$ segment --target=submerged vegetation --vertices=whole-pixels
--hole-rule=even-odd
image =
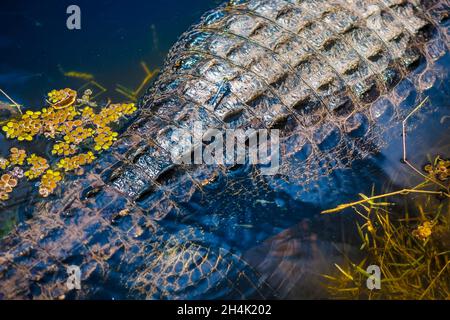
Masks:
[[[116,91],[117,92],[123,95],[132,101],[136,101],[143,90],[155,77],[160,71],[161,70],[157,68],[153,70],[150,70],[145,62],[141,62],[141,66],[145,72],[145,76],[141,83],[137,88],[133,90],[123,86],[124,85],[117,84]]]
[[[375,196],[373,191],[370,197],[360,193],[361,200],[341,205],[333,209],[325,210],[323,214],[337,213],[351,207],[363,223],[356,221],[356,229],[361,242],[361,250],[364,257],[359,263],[353,262],[347,254],[343,253],[346,262],[345,266],[336,265],[336,274],[324,276],[326,280],[326,288],[332,297],[350,299],[450,299],[450,160],[438,156],[421,170],[415,167],[407,158],[406,126],[408,121],[413,114],[419,111],[429,98],[425,98],[402,122],[403,155],[402,162],[424,180],[416,186]],[[367,280],[373,281],[373,274],[367,271],[370,266],[378,266],[380,273],[380,288],[369,288]],[[398,196],[409,197],[402,211],[397,210],[393,198]]]
[[[38,111],[28,110],[19,117],[4,121],[1,128],[6,137],[21,142],[31,142],[38,137],[42,137],[51,143],[51,157],[44,154],[29,154],[26,150],[13,147],[7,157],[0,157],[0,201],[7,201],[21,179],[34,180],[41,179],[38,184],[40,196],[47,197],[53,193],[59,182],[63,179],[64,175],[70,172],[80,173],[82,167],[93,162],[98,154],[110,148],[113,142],[117,139],[118,133],[113,130],[113,125],[119,122],[122,118],[132,115],[137,109],[134,103],[111,104],[110,101],[103,106],[99,106],[91,97],[93,92],[89,89],[85,90],[83,94],[79,99],[77,91],[68,88],[61,90],[54,90],[48,93],[45,107]]]
[[[362,244],[360,248],[366,256],[358,263],[352,262],[350,258],[346,256],[347,265],[343,266],[336,265],[336,274],[323,276],[327,279],[327,289],[332,296],[337,298],[356,299],[366,298],[371,299],[450,299],[450,203],[449,199],[450,161],[437,157],[434,162],[425,166],[424,170],[427,174],[423,182],[414,188],[386,194],[368,197],[361,194],[362,200],[325,211],[324,213],[333,213],[352,207],[355,213],[362,219],[362,223],[356,222],[356,228]],[[393,208],[393,204],[387,200],[396,195],[406,195],[416,193],[420,196],[414,201],[410,201],[410,205],[405,207],[404,212],[400,215]],[[381,272],[381,289],[368,290],[366,282],[371,276],[366,270],[369,265],[375,265],[379,267]],[[434,190],[439,188],[446,184],[446,188],[442,190]]]
[[[137,101],[142,92],[161,70],[158,68],[151,70],[143,60],[140,64],[145,74],[145,76],[139,85],[136,89],[130,89],[120,84],[116,84],[115,91],[120,94],[124,96],[128,99],[133,102]],[[108,90],[105,87],[95,80],[95,78],[93,74],[83,72],[73,71],[65,72],[60,66],[60,70],[65,77],[77,79],[82,80],[85,84],[78,90],[80,90],[89,86],[98,89],[98,93],[92,97],[94,99]]]

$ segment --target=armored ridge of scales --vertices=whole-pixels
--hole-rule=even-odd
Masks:
[[[139,117],[113,147],[79,179],[65,183],[51,201],[40,203],[32,219],[22,224],[0,243],[0,299],[25,298],[45,299],[95,297],[118,288],[124,289],[128,298],[235,298],[276,296],[264,278],[248,265],[237,250],[190,222],[196,220],[190,203],[204,195],[202,202],[214,206],[215,197],[203,191],[224,180],[233,183],[232,167],[201,165],[174,165],[169,154],[179,147],[171,139],[172,134],[191,131],[194,121],[200,121],[208,128],[280,128],[282,159],[279,175],[262,177],[255,166],[250,175],[261,193],[287,189],[286,185],[299,186],[288,192],[293,199],[302,198],[303,186],[336,169],[350,166],[353,160],[368,157],[389,143],[383,132],[400,121],[405,112],[398,107],[406,97],[404,92],[415,92],[418,97],[431,86],[422,75],[435,71],[437,62],[448,53],[449,33],[448,17],[449,1],[389,0],[288,0],[235,0],[207,14],[176,43],[157,82],[142,99]],[[65,283],[69,265],[79,265],[82,272],[82,291],[69,291]],[[448,81],[448,70],[439,70],[440,81]],[[231,187],[226,192],[235,197],[235,190]],[[245,197],[244,189],[238,196]]]

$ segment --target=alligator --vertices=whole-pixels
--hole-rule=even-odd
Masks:
[[[271,229],[263,218],[285,202],[300,201],[316,208],[343,191],[345,184],[339,183],[337,172],[347,172],[347,179],[367,179],[363,176],[352,176],[357,161],[373,156],[390,146],[392,133],[389,129],[397,126],[411,109],[427,92],[448,81],[448,68],[439,63],[448,58],[450,1],[442,0],[233,0],[202,16],[200,22],[184,33],[170,51],[162,72],[140,101],[138,114],[111,149],[107,151],[79,177],[66,180],[51,198],[33,205],[33,217],[20,224],[0,242],[0,299],[92,299],[96,298],[171,299],[269,298],[278,297],[277,291],[263,274],[246,261],[242,248],[248,248],[268,238]],[[261,175],[261,166],[251,164],[237,166],[175,163],[171,155],[178,145],[172,138],[174,133],[186,134],[198,120],[207,128],[234,129],[279,129],[281,161],[277,175]],[[67,285],[69,266],[79,266],[81,273],[80,290]],[[258,232],[246,232],[249,220],[260,227]],[[282,201],[273,195],[284,194]],[[441,93],[442,106],[447,101]]]

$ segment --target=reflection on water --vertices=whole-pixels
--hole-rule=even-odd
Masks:
[[[126,2],[105,0],[95,1],[82,0],[77,2],[82,14],[82,30],[70,30],[66,29],[66,8],[73,3],[67,0],[47,0],[43,2],[30,1],[2,0],[0,14],[0,86],[23,105],[36,106],[42,104],[44,94],[54,88],[67,87],[77,88],[83,84],[81,80],[64,77],[63,72],[77,71],[94,75],[95,79],[109,90],[107,95],[116,101],[124,96],[114,94],[114,88],[118,82],[132,89],[139,84],[145,75],[140,66],[141,61],[146,62],[150,69],[160,67],[168,50],[180,35],[206,11],[216,6],[220,2],[211,0],[189,1],[173,0],[169,4],[164,0],[146,1],[131,0]]]
[[[358,193],[371,194],[372,185],[378,194],[414,187],[424,179],[401,161],[403,157],[402,128],[398,125],[387,133],[393,141],[377,155],[352,165],[347,188],[339,189],[339,196],[329,199],[327,204],[323,203],[309,211],[310,216],[292,222],[293,226],[280,232],[247,251],[245,256],[256,269],[267,277],[270,284],[277,289],[281,296],[293,299],[327,298],[327,294],[320,283],[324,284],[323,274],[330,274],[335,271],[334,264],[341,264],[344,253],[355,258],[361,255],[360,242],[355,231],[355,213],[350,209],[331,215],[321,216],[317,214],[326,208],[332,208],[339,204],[359,200]],[[425,91],[424,95],[430,99],[429,104],[418,112],[408,121],[407,142],[407,160],[420,171],[438,155],[446,158],[450,158],[450,106],[448,102],[450,97],[450,85],[447,72],[446,76],[434,86]],[[405,201],[419,205],[426,197],[409,195],[388,200],[398,203],[393,211],[403,215]],[[400,107],[410,110],[420,102],[420,97],[415,96],[407,103],[403,102]],[[441,67],[448,69],[450,65],[450,55],[448,54],[438,62]],[[289,209],[299,213],[305,210],[305,205],[297,203],[298,207]],[[345,171],[336,175],[346,176]],[[418,208],[410,206],[414,211]]]

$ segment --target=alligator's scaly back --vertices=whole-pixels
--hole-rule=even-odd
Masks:
[[[225,196],[253,200],[265,197],[273,191],[286,191],[293,200],[300,199],[310,183],[328,175],[332,170],[349,166],[353,161],[373,154],[390,141],[381,134],[405,115],[402,104],[412,92],[417,98],[439,78],[448,81],[446,70],[438,70],[435,62],[448,52],[449,29],[448,22],[449,5],[448,1],[390,0],[289,0],[233,1],[205,15],[201,22],[183,35],[171,51],[159,80],[143,99],[139,117],[106,155],[81,178],[66,183],[52,200],[39,205],[33,219],[23,224],[2,242],[0,258],[0,298],[104,297],[126,291],[126,297],[149,298],[228,298],[265,297],[273,294],[263,278],[243,260],[232,239],[227,244],[214,235],[212,227],[202,228],[201,217],[191,213],[199,212],[208,217],[196,203],[207,204],[205,208],[214,208]],[[279,175],[263,177],[255,167],[248,168],[247,182],[256,187],[243,190],[243,183],[229,167],[202,165],[174,165],[170,155],[181,146],[170,138],[190,131],[195,121],[202,121],[204,127],[225,129],[248,128],[280,128],[282,159]],[[67,275],[66,268],[71,265],[81,266],[82,290],[69,292],[66,285]],[[247,211],[236,206],[229,215]]]

